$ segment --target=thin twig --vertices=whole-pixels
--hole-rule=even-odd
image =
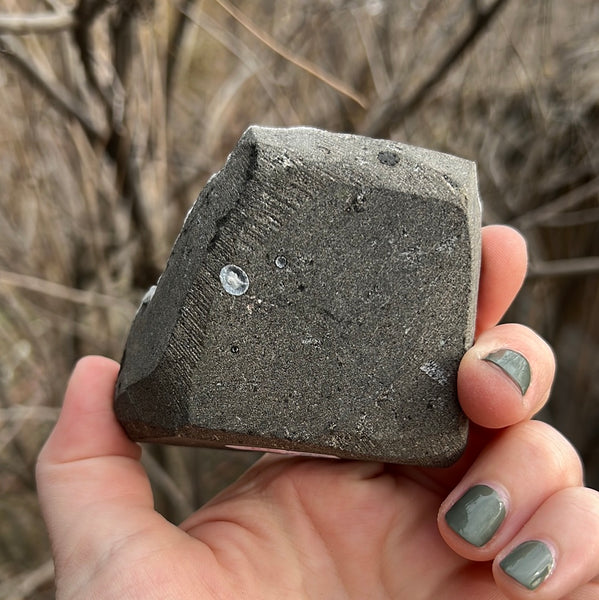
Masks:
[[[499,11],[509,0],[495,0],[492,5],[483,11],[478,11],[471,25],[456,43],[452,46],[432,72],[407,99],[401,101],[401,91],[405,85],[403,74],[394,84],[390,93],[382,102],[374,106],[369,112],[362,130],[365,135],[376,137],[388,137],[391,126],[412,113],[419,107],[431,91],[446,77],[458,60],[478,39],[490,24]]]
[[[182,47],[182,43],[189,21],[186,15],[195,0],[182,0],[181,6],[178,13],[176,24],[168,42],[166,70],[166,90],[167,112],[170,105],[175,75],[178,61]]]
[[[187,498],[168,473],[145,448],[141,460],[143,465],[147,472],[150,479],[168,498],[175,508],[178,514],[182,519],[190,515],[193,511],[193,507]]]
[[[65,89],[60,83],[48,80],[33,63],[23,47],[16,39],[11,39],[10,36],[0,35],[0,54],[5,56],[10,61],[22,72],[31,83],[47,97],[57,110],[71,118],[75,118],[81,125],[92,142],[102,141],[103,137],[101,130],[95,125],[82,104]]]
[[[140,166],[138,156],[138,150],[132,140],[132,129],[127,122],[123,127],[115,128],[113,124],[110,140],[106,147],[106,152],[116,166],[116,181],[123,200],[130,213],[132,223],[138,232],[139,250],[136,255],[134,269],[134,283],[141,287],[146,287],[155,282],[160,274],[160,270],[157,265],[154,238],[141,183]],[[111,43],[113,47],[113,64],[115,73],[122,85],[125,93],[123,99],[126,103],[133,63],[135,57],[134,48],[139,41],[134,12],[126,4],[120,3],[118,14],[111,24]]]
[[[374,29],[372,19],[360,9],[352,9],[352,15],[360,36],[364,49],[366,61],[368,65],[373,83],[378,97],[380,97],[389,89],[390,83],[390,78],[386,68],[379,37]]]
[[[4,600],[24,600],[42,586],[51,582],[54,576],[54,565],[52,560],[48,560],[37,568],[12,578],[0,584],[0,597]]]
[[[531,263],[527,275],[528,279],[544,277],[586,276],[599,274],[599,256],[582,257],[569,259],[545,261]]]
[[[542,224],[567,210],[574,208],[583,202],[599,193],[599,175],[590,181],[577,187],[554,200],[515,219],[512,224],[521,229],[527,229]]]
[[[36,406],[18,405],[6,408],[0,408],[0,423],[15,421],[29,421],[52,422],[56,421],[59,415],[60,409],[46,406]]]
[[[197,6],[194,10],[186,12],[185,17],[196,26],[201,28],[230,52],[238,58],[245,71],[239,69],[231,74],[226,83],[226,87],[234,80],[233,88],[241,84],[241,80],[255,75],[284,124],[287,120],[286,114],[279,108],[279,103],[286,102],[286,112],[291,115],[291,121],[296,122],[300,120],[292,105],[287,101],[286,94],[280,94],[277,90],[277,85],[269,74],[272,69],[270,63],[262,61],[251,49],[230,31],[215,20]],[[203,136],[203,143],[204,153],[209,156],[213,154],[215,141],[222,133],[221,129],[227,123],[220,118],[226,108],[227,100],[222,99],[222,88],[214,96],[206,112],[207,131]],[[203,165],[205,161],[201,160],[199,164]],[[239,76],[239,72],[244,74]],[[230,99],[234,98],[231,94]]]
[[[72,30],[73,38],[78,49],[81,62],[84,68],[84,72],[91,87],[98,95],[105,107],[108,122],[112,123],[113,102],[110,94],[110,90],[102,87],[96,73],[94,66],[94,51],[92,43],[91,28],[95,20],[108,5],[108,0],[80,0],[73,11],[76,19],[75,25]]]
[[[54,13],[50,12],[42,13],[20,14],[0,14],[0,34],[22,35],[31,34],[50,34],[70,29],[75,25],[75,18],[72,12],[68,12]]]
[[[542,225],[546,227],[559,228],[584,225],[599,222],[599,208],[590,208],[572,212],[566,212],[557,214],[544,218]]]
[[[245,73],[248,78],[255,75],[277,111],[277,99],[284,100],[285,94],[277,94],[276,88],[268,74],[270,65],[264,62],[246,45],[196,4],[189,10],[184,12],[184,8],[179,6],[179,10],[189,22],[201,29],[239,59],[240,66],[237,70]],[[214,160],[209,158],[215,153],[215,143],[221,133],[222,127],[226,127],[226,121],[221,122],[220,116],[232,96],[221,97],[222,88],[214,96],[207,110],[206,128],[202,144],[203,152],[185,172],[190,175],[181,175],[171,192],[170,197],[186,204],[189,188],[196,185],[198,181],[210,174],[216,167]],[[287,108],[297,122],[299,118],[290,104]],[[286,121],[285,116],[280,114],[282,122]],[[235,73],[231,73],[231,77],[235,78]],[[241,83],[238,76],[237,83]],[[210,109],[215,106],[216,111]]]
[[[118,309],[129,315],[135,311],[136,307],[128,301],[92,291],[73,288],[54,282],[31,276],[12,272],[4,270],[0,270],[0,284],[3,284],[31,291],[73,303],[95,307]]]
[[[286,60],[324,83],[341,94],[351,99],[363,108],[367,107],[368,101],[366,97],[335,76],[325,71],[312,62],[302,57],[297,56],[289,51],[283,44],[281,44],[271,36],[257,27],[245,14],[235,7],[227,0],[216,0],[219,5],[226,11],[246,29],[272,51],[279,55]]]

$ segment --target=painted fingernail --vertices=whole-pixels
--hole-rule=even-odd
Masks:
[[[530,384],[531,374],[530,365],[525,357],[519,353],[508,349],[503,349],[492,353],[485,357],[484,360],[492,363],[500,367],[519,388],[523,396],[526,392]]]
[[[534,590],[547,579],[554,569],[555,565],[553,554],[547,545],[540,541],[534,540],[522,543],[513,550],[500,562],[500,566],[505,573],[530,590]]]
[[[487,485],[476,485],[469,489],[451,508],[445,515],[445,519],[450,528],[468,542],[478,547],[485,545],[493,536],[505,518],[506,512],[505,503],[496,491]]]

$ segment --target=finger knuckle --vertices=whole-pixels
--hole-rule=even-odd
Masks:
[[[521,427],[520,436],[524,447],[523,451],[530,461],[534,461],[534,465],[569,485],[580,485],[583,479],[583,469],[581,459],[574,447],[563,434],[547,423],[540,421],[530,421]]]

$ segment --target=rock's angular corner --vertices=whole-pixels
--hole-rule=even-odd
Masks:
[[[441,467],[455,462],[466,444],[467,423],[456,398],[456,374],[460,359],[473,340],[480,257],[480,207],[474,163],[448,155],[387,141],[304,128],[280,129],[250,127],[242,137],[221,171],[210,179],[188,215],[159,283],[146,294],[131,326],[115,394],[115,412],[132,440],[190,445],[273,450]]]

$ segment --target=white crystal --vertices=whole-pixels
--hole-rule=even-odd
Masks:
[[[220,280],[223,287],[226,292],[234,296],[239,296],[244,294],[249,288],[249,280],[248,276],[244,270],[234,264],[230,264],[223,267],[220,272]]]
[[[445,370],[437,363],[433,361],[428,361],[420,366],[420,370],[432,379],[441,385],[446,385],[449,381],[449,377]]]
[[[149,304],[153,297],[157,286],[156,285],[152,285],[147,291],[144,296],[142,300],[142,305],[146,305]]]

